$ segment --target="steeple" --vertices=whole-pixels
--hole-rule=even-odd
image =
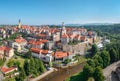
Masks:
[[[18,28],[21,28],[21,20],[19,18],[18,24]]]
[[[62,35],[65,34],[66,34],[66,29],[63,21],[62,24]]]

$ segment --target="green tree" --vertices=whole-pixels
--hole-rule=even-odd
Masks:
[[[92,56],[94,56],[98,51],[97,45],[95,44],[93,44],[91,49],[92,53]]]
[[[111,48],[113,49],[110,49],[109,53],[110,55],[111,63],[116,62],[118,58],[117,54],[115,50],[116,49]]]
[[[95,67],[100,66],[102,69],[103,67],[103,60],[99,54],[98,54],[96,55],[95,55],[93,59],[94,59],[95,65]]]
[[[40,60],[39,59],[39,63],[38,63],[40,67],[39,68],[40,72],[42,73],[46,70],[42,61]]]
[[[30,64],[27,59],[26,61],[25,59],[24,64],[24,69],[27,76],[30,75]],[[37,64],[36,63],[36,65],[37,65]]]
[[[95,64],[93,60],[92,59],[88,59],[87,62],[87,64],[93,68],[95,68]]]
[[[32,56],[32,51],[31,53],[30,49],[26,55],[26,57],[30,59]]]
[[[84,77],[87,81],[88,79],[88,78],[93,76],[94,71],[93,67],[92,67],[87,64],[86,64],[83,69],[83,73],[85,77]]]
[[[15,63],[14,61],[14,66],[18,66],[16,67],[20,68],[20,64],[22,64],[18,61],[16,61]]]
[[[24,81],[24,80],[26,77],[25,72],[23,68],[20,68],[19,73],[20,73],[18,77],[17,75],[16,79],[15,77],[16,81]]]
[[[103,75],[102,69],[99,67],[97,67],[94,72],[94,76],[93,74],[95,81],[105,81],[105,77]]]
[[[110,63],[110,57],[109,53],[105,50],[104,49],[100,55],[103,61],[103,66],[104,68],[108,66]]]
[[[37,71],[34,70],[36,70],[35,65],[34,58],[30,58],[30,63],[29,61],[30,65],[30,72],[31,74]]]
[[[9,60],[7,64],[8,67],[14,66],[15,61],[13,60]]]
[[[67,64],[71,62],[71,59],[65,59],[64,62],[64,64]]]

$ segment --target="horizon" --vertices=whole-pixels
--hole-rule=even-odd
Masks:
[[[119,10],[120,5],[119,0],[58,0],[60,1],[52,0],[1,0],[0,10],[1,15],[0,16],[0,24],[11,24],[9,25],[15,24],[13,25],[18,24],[18,20],[21,19],[22,24],[31,25],[57,25],[62,23],[60,22],[65,22],[65,24],[81,24],[98,23],[119,23],[120,21],[120,8]]]

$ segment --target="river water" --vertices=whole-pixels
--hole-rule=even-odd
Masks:
[[[44,79],[38,80],[41,81],[63,81],[67,78],[71,76],[76,73],[78,73],[83,69],[84,63],[79,64],[74,66],[71,66],[67,68],[61,69],[62,68],[58,68],[58,70],[53,72],[53,73],[50,74],[43,78]]]

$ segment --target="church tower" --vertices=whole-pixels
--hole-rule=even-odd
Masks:
[[[62,35],[65,34],[66,34],[66,29],[63,21],[62,24]]]
[[[19,18],[18,25],[19,30],[21,27],[21,20]]]

